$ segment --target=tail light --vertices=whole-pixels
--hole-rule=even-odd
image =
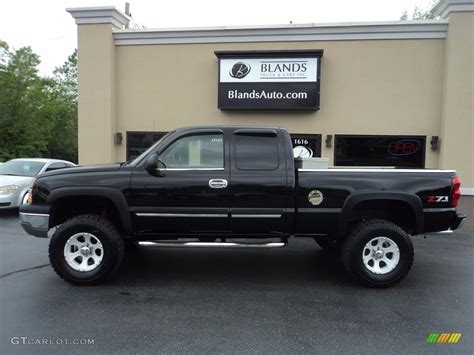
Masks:
[[[461,182],[458,176],[454,176],[451,181],[452,185],[452,206],[455,207],[458,205],[458,202],[461,196],[461,193],[460,188]]]

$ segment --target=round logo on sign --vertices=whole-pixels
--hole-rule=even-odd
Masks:
[[[299,145],[293,148],[294,157],[309,158],[311,158],[313,155],[311,148],[302,146],[303,145]]]
[[[320,205],[323,201],[323,194],[318,190],[312,190],[308,195],[308,201],[313,205]]]
[[[247,64],[242,62],[237,62],[236,65],[235,63],[229,72],[230,76],[237,79],[242,79],[246,76],[247,76],[251,69],[250,65]]]

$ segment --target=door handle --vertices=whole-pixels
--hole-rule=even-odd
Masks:
[[[209,187],[212,188],[219,189],[226,188],[228,184],[228,181],[225,179],[212,179],[210,180],[209,181]]]

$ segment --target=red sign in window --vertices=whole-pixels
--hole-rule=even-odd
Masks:
[[[404,156],[414,154],[419,151],[422,145],[418,140],[407,139],[405,140],[401,140],[390,143],[390,144],[388,148],[388,152],[390,155],[397,156]]]

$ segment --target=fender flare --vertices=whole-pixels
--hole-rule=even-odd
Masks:
[[[347,225],[350,220],[354,207],[361,202],[373,200],[386,200],[403,202],[408,204],[412,209],[414,214],[416,226],[416,234],[420,234],[423,230],[424,224],[423,206],[421,200],[417,195],[404,192],[393,192],[382,191],[378,192],[360,192],[352,194],[345,200],[341,213],[338,231],[341,236],[346,232]]]
[[[112,188],[104,187],[84,186],[79,187],[64,187],[53,190],[49,195],[46,202],[52,206],[56,200],[66,197],[93,196],[106,198],[112,201],[115,205],[117,209],[126,234],[130,234],[133,233],[132,222],[127,202],[123,194],[119,190]]]

